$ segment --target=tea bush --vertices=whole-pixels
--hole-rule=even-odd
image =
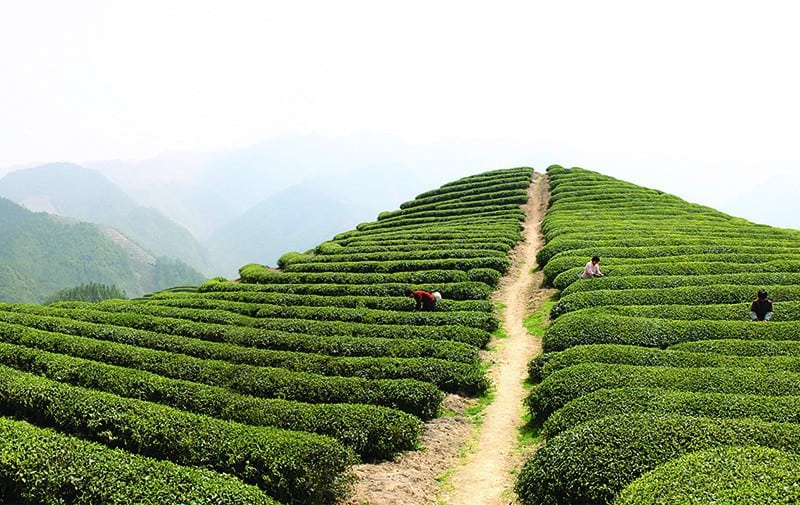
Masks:
[[[733,445],[759,445],[781,450],[800,451],[800,424],[770,423],[750,419],[739,420],[656,414],[629,414],[605,417],[579,425],[549,440],[525,465],[515,486],[522,504],[560,504],[565,503],[606,504],[638,477],[677,457],[701,450]]]
[[[800,464],[800,456],[792,452],[752,445],[745,442],[742,446],[719,447],[690,453],[660,465],[643,475],[623,489],[614,501],[614,505],[643,505],[667,503],[691,503],[701,496],[710,503],[730,505],[744,503],[763,504],[800,503],[800,488],[797,484],[797,469]]]
[[[737,419],[757,419],[770,422],[800,423],[800,396],[784,396],[752,395],[733,393],[712,393],[677,391],[665,389],[633,387],[597,390],[571,400],[551,415],[543,424],[542,433],[548,439],[587,421],[611,415],[646,413],[666,415],[673,414],[702,417]]]
[[[242,503],[272,505],[280,504],[253,485],[245,484],[234,477],[204,469],[180,466],[170,462],[153,459],[68,436],[24,422],[0,417],[0,494],[0,498],[6,503],[21,501],[26,503],[127,504],[133,503],[154,505],[163,504],[165,500],[177,505],[238,505]]]

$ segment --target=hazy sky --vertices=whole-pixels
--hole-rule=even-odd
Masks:
[[[111,0],[0,0],[0,168],[37,162],[148,158],[169,150],[207,151],[244,146],[284,133],[318,133],[335,138],[364,131],[390,134],[419,145],[455,138],[516,145],[528,164],[542,170],[549,164],[576,165],[663,190],[740,215],[748,208],[761,209],[746,217],[775,225],[800,227],[800,220],[781,222],[767,205],[788,205],[778,196],[764,200],[773,188],[792,202],[800,180],[800,68],[797,51],[800,46],[800,5],[792,1],[501,1],[427,1]],[[499,153],[496,168],[518,161]]]

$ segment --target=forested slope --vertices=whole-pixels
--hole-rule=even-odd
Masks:
[[[133,297],[179,284],[201,283],[205,278],[195,270],[179,260],[153,256],[134,244],[127,248],[109,238],[109,232],[89,223],[72,222],[42,212],[33,213],[6,199],[0,198],[0,301],[40,303],[60,290],[94,282],[116,287]],[[126,239],[120,236],[117,241]]]
[[[207,257],[207,253],[190,232],[157,210],[139,205],[123,189],[109,181],[99,172],[69,163],[51,163],[26,169],[15,170],[0,178],[0,195],[31,209],[113,228],[121,232],[157,257],[179,258],[194,269],[204,273],[213,271]]]

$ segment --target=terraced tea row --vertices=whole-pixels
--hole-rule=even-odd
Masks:
[[[542,228],[549,243],[538,253],[545,275],[562,293],[551,314],[552,323],[544,338],[544,354],[529,365],[530,379],[537,383],[527,401],[532,419],[541,424],[546,444],[526,463],[515,488],[524,504],[592,503],[665,503],[654,490],[676,489],[676,495],[714,498],[718,482],[735,473],[739,479],[729,484],[728,493],[743,493],[739,501],[756,503],[768,474],[776,482],[789,482],[794,469],[783,463],[778,470],[761,467],[762,461],[794,461],[800,453],[800,293],[800,232],[758,225],[655,191],[577,168],[567,169],[555,166],[547,170],[552,188],[551,206]],[[774,319],[767,323],[750,321],[750,304],[759,290],[766,290],[773,299]],[[683,481],[668,481],[730,453],[730,464],[703,467],[705,488],[689,489]],[[584,264],[594,255],[600,256],[604,277],[580,279]],[[776,502],[791,502],[797,493],[789,488],[769,491]],[[746,450],[721,446],[763,446],[753,457],[739,457]]]
[[[307,253],[287,252],[276,269],[255,263],[243,266],[236,282],[216,277],[197,289],[182,287],[134,300],[112,300],[96,304],[66,302],[50,306],[0,305],[0,409],[4,456],[0,465],[6,500],[69,499],[77,495],[105,503],[128,503],[129,497],[159,494],[161,502],[329,504],[342,497],[352,463],[383,459],[418,446],[424,420],[437,416],[445,393],[480,395],[490,386],[478,354],[499,324],[488,297],[509,265],[508,252],[521,237],[522,210],[533,173],[529,167],[489,172],[450,183],[319,245]],[[444,298],[433,311],[417,311],[407,293],[410,288],[441,292]],[[59,446],[68,447],[75,457],[61,459],[65,465],[40,466],[59,457]],[[112,495],[64,483],[86,481]],[[182,486],[160,481],[153,468]],[[125,488],[115,484],[122,474],[125,482],[142,482]],[[41,481],[25,477],[37,471],[48,477]],[[29,443],[33,439],[49,440],[33,450]],[[77,466],[88,457],[96,463]]]

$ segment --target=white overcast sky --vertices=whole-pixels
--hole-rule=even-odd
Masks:
[[[734,213],[740,208],[763,208],[768,187],[795,192],[800,164],[800,4],[792,1],[494,1],[204,0],[0,0],[0,169],[37,162],[148,158],[171,150],[206,151],[245,146],[285,133],[319,133],[333,138],[366,131],[389,134],[420,145],[454,138],[517,143],[531,157],[523,162],[540,170],[551,164],[576,165],[663,190]],[[758,222],[798,227],[794,222],[747,215]]]

